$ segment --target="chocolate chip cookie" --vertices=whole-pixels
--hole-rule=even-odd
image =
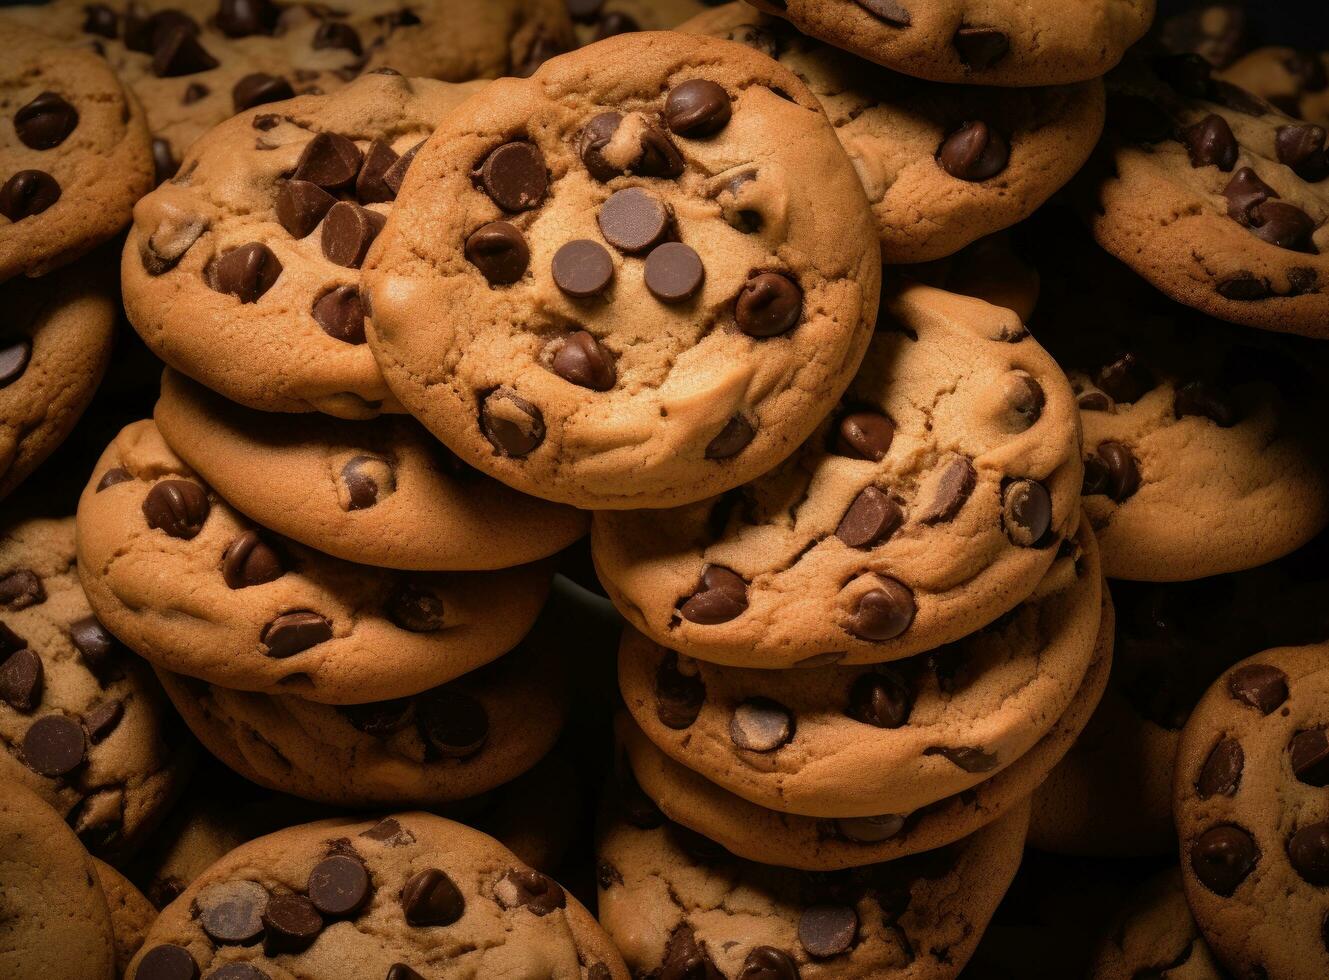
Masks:
[[[1325,739],[1329,718],[1329,644],[1272,649],[1248,659],[1229,670],[1211,686],[1194,710],[1180,738],[1174,789],[1174,807],[1186,897],[1208,943],[1238,978],[1277,977],[1289,980],[1312,980],[1329,973],[1329,939],[1323,888],[1329,884],[1329,802],[1322,788],[1329,784],[1329,744]]]
[[[91,858],[97,881],[104,895],[111,918],[115,948],[116,977],[122,976],[130,962],[141,947],[147,933],[157,914],[157,910],[131,881],[113,867],[98,859]]]
[[[537,976],[560,980],[629,980],[621,959],[591,915],[553,879],[524,865],[497,841],[460,824],[425,813],[404,813],[378,821],[327,820],[284,830],[239,847],[204,872],[156,921],[126,980],[197,976],[273,977],[284,976],[459,980],[464,977]]]
[[[574,27],[579,44],[586,45],[618,34],[645,30],[652,31],[673,29],[715,3],[719,0],[565,0],[574,21]]]
[[[398,574],[331,558],[251,524],[215,494],[166,446],[154,424],[146,420],[125,428],[101,458],[79,504],[79,572],[95,613],[118,638],[159,667],[233,689],[298,696],[323,703],[343,704],[408,697],[488,663],[516,645],[534,622],[546,595],[551,571],[545,563],[496,572]]]
[[[839,405],[798,453],[781,466],[735,492],[679,509],[596,514],[592,539],[597,568],[611,598],[632,625],[660,644],[692,657],[736,666],[777,667],[873,663],[908,657],[959,639],[998,618],[1031,593],[1078,525],[1081,470],[1077,413],[1067,379],[1011,311],[923,285],[909,284],[885,296],[882,319],[862,368]]]
[[[1227,975],[1200,934],[1186,902],[1180,870],[1174,868],[1153,878],[1133,897],[1097,948],[1088,980],[1136,980],[1143,977],[1154,977],[1164,980],[1227,980]]]
[[[1227,321],[1265,329],[1329,337],[1329,261],[1322,252],[1329,244],[1324,222],[1329,215],[1329,162],[1322,129],[1289,117],[1258,97],[1212,74],[1211,66],[1198,57],[1182,55],[1126,64],[1109,79],[1107,168],[1100,180],[1086,178],[1084,203],[1095,236],[1103,247],[1173,299]]]
[[[147,128],[138,102],[126,92],[112,70],[91,51],[73,49],[34,31],[3,22],[6,53],[0,68],[0,159],[0,282],[20,275],[39,276],[72,261],[119,232],[128,223],[133,203],[152,186],[153,168]]]
[[[870,211],[852,166],[810,92],[795,76],[750,48],[714,39],[660,32],[624,34],[550,62],[530,79],[491,85],[447,118],[414,160],[395,213],[364,264],[374,315],[366,333],[395,396],[463,460],[526,493],[589,508],[659,507],[693,501],[749,480],[795,450],[847,385],[869,339],[878,300],[880,263]]]
[[[1329,124],[1329,53],[1288,47],[1262,47],[1240,58],[1221,73],[1222,78],[1264,98],[1288,115],[1322,127]]]
[[[365,418],[396,409],[364,338],[368,310],[360,290],[360,267],[369,246],[382,227],[416,148],[448,111],[481,85],[456,85],[389,74],[368,74],[334,94],[306,96],[245,111],[212,130],[191,148],[181,173],[139,203],[122,262],[124,301],[130,319],[153,352],[175,368],[239,403],[265,411],[320,412],[347,418]]]
[[[881,238],[884,261],[891,264],[929,261],[953,253],[963,245],[1022,220],[1080,170],[1102,131],[1104,112],[1103,84],[1097,79],[1067,86],[1021,89],[942,85],[914,79],[854,58],[839,49],[803,36],[788,24],[736,2],[705,12],[679,29],[739,41],[777,59],[807,83],[826,111],[866,190]]]
[[[4,914],[0,916],[0,971],[11,977],[43,977],[52,980],[116,980],[115,943],[110,913],[88,853],[54,810],[21,785],[6,779],[0,780],[0,846],[5,856],[2,905]]]
[[[597,853],[600,920],[636,977],[802,977],[823,980],[910,975],[948,980],[959,974],[1020,863],[1028,811],[1024,805],[958,844],[895,861],[829,873],[800,872],[737,859],[701,836],[614,800]]]
[[[92,614],[76,573],[74,519],[31,518],[0,529],[0,778],[28,786],[59,812],[92,852],[119,862],[148,838],[181,790],[195,754],[148,668],[121,647]]]
[[[518,493],[462,463],[410,417],[386,415],[369,421],[343,421],[312,414],[271,415],[238,406],[170,369],[165,373],[154,417],[165,439],[198,474],[231,504],[259,524],[328,554],[369,565],[422,570],[479,570],[509,567],[547,557],[582,537],[590,521],[585,513]]]
[[[62,270],[35,281],[15,280],[0,286],[0,300],[5,306],[4,324],[0,326],[0,501],[8,495],[65,440],[92,399],[109,363],[116,315],[110,256],[96,255],[67,270]]]
[[[1154,16],[1155,0],[1085,0],[1070,7],[1054,4],[953,0],[943,3],[914,0],[750,0],[753,7],[789,19],[800,31],[902,73],[934,81],[1022,87],[1070,83],[1099,77],[1115,65],[1129,46],[1146,32]]]

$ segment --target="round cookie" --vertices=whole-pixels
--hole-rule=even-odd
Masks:
[[[586,45],[615,35],[636,31],[653,31],[674,29],[721,0],[565,0],[574,21],[574,27],[579,44]]]
[[[158,911],[137,888],[115,868],[96,858],[92,858],[96,878],[105,898],[111,918],[115,948],[116,976],[121,976],[141,946],[148,931],[156,917]]]
[[[416,148],[450,110],[484,84],[458,85],[375,72],[329,95],[309,95],[244,111],[210,131],[190,148],[181,173],[138,203],[121,263],[124,302],[129,318],[152,351],[176,369],[243,405],[271,412],[321,412],[346,418],[365,418],[396,410],[364,336],[368,309],[360,290],[360,267],[367,249],[383,225]]]
[[[911,656],[967,636],[1014,607],[1032,592],[1078,524],[1081,475],[1077,413],[1066,378],[1009,309],[913,283],[885,296],[882,323],[857,376],[837,409],[799,451],[780,467],[733,493],[683,508],[655,512],[597,513],[591,537],[597,570],[613,602],[636,629],[681,654],[718,663],[765,668],[882,662]]]
[[[407,698],[359,705],[330,706],[295,697],[233,691],[160,670],[159,676],[173,703],[203,746],[243,776],[271,789],[342,807],[434,807],[490,790],[527,770],[553,747],[568,710],[566,681],[549,639],[535,634],[511,653],[452,682]]]
[[[684,503],[737,486],[788,456],[832,406],[862,358],[878,303],[880,264],[871,217],[857,177],[812,94],[794,75],[749,48],[713,39],[661,32],[624,34],[550,62],[532,78],[492,84],[449,117],[415,159],[394,215],[367,259],[365,276],[374,309],[368,340],[397,399],[466,462],[527,493],[588,508],[660,507]]]
[[[37,277],[72,261],[119,232],[128,223],[133,203],[151,188],[153,170],[148,134],[141,107],[124,89],[112,70],[91,51],[75,50],[17,25],[3,23],[6,51],[0,75],[0,282],[21,275]]]
[[[1174,868],[1151,879],[1131,900],[1098,946],[1088,980],[1135,980],[1142,977],[1155,977],[1159,980],[1227,980],[1227,975],[1203,939],[1187,905],[1180,871]]]
[[[1111,659],[1111,606],[1103,607],[1107,622],[1100,633],[1096,658],[1066,711],[1035,746],[1007,767],[969,789],[927,805],[907,815],[889,814],[864,818],[817,819],[767,809],[731,793],[668,757],[623,715],[617,729],[634,777],[642,789],[668,818],[719,843],[732,853],[753,860],[809,870],[835,870],[895,859],[948,845],[1023,805],[1063,757],[1091,717],[1107,683]]]
[[[1277,977],[1281,980],[1313,980],[1329,974],[1329,937],[1323,888],[1329,881],[1329,800],[1322,788],[1329,783],[1325,730],[1329,717],[1329,644],[1268,650],[1238,664],[1212,684],[1185,725],[1178,750],[1173,807],[1176,820],[1186,898],[1208,943],[1237,978]]]
[[[144,421],[125,428],[101,458],[79,504],[79,573],[95,612],[116,636],[155,665],[231,689],[294,695],[327,704],[349,704],[405,697],[446,682],[491,661],[516,645],[529,629],[546,597],[551,569],[544,563],[495,572],[397,574],[332,558],[253,526],[204,486],[166,445],[152,421]]]
[[[672,758],[741,797],[770,809],[817,817],[865,818],[890,813],[900,816],[968,789],[1004,769],[1030,750],[1066,711],[1093,660],[1100,623],[1102,579],[1092,532],[1085,525],[1074,544],[1083,550],[1056,561],[1030,598],[995,624],[945,648],[885,666],[776,671],[723,667],[682,657],[630,629],[625,631],[618,662],[622,699],[645,734]]]
[[[7,779],[0,783],[0,848],[5,856],[0,891],[0,973],[8,977],[42,977],[51,980],[116,980],[115,945],[111,916],[90,857],[57,813],[24,787]]]
[[[949,980],[959,975],[1020,863],[1027,817],[1025,805],[951,847],[891,862],[823,874],[794,871],[736,859],[712,842],[673,824],[639,827],[641,815],[613,801],[607,809],[617,809],[597,848],[600,921],[636,976],[728,978],[769,976],[827,980],[904,975]]]
[[[550,556],[584,536],[590,519],[585,513],[520,494],[461,463],[411,418],[397,415],[352,422],[307,414],[271,415],[240,407],[169,369],[153,416],[164,438],[199,475],[231,504],[259,524],[327,554],[366,564],[418,570],[483,570],[510,567]]]
[[[354,977],[459,980],[464,977],[537,976],[558,980],[629,980],[621,959],[589,913],[550,878],[527,867],[497,841],[468,827],[425,813],[405,813],[379,821],[328,820],[287,829],[243,845],[213,865],[159,916],[126,980],[157,980],[157,964],[177,961],[208,977],[225,965],[246,976]]]
[[[1221,77],[1269,101],[1288,115],[1323,127],[1329,124],[1329,52],[1280,47],[1261,47],[1245,55],[1230,65],[1221,73]]]
[[[1084,206],[1095,237],[1102,246],[1171,298],[1226,321],[1264,329],[1329,337],[1328,259],[1329,167],[1322,131],[1284,115],[1261,99],[1210,74],[1210,66],[1197,56],[1170,56],[1147,65],[1140,60],[1124,66],[1109,79],[1108,130],[1102,179],[1085,179]]]
[[[109,362],[116,315],[116,306],[108,256],[93,256],[72,269],[59,271],[35,281],[16,280],[0,286],[0,300],[5,304],[5,322],[0,328],[0,500],[4,499],[63,442],[93,398]]]
[[[147,666],[126,652],[92,615],[75,570],[75,519],[32,518],[10,524],[0,532],[0,777],[26,786],[57,810],[91,851],[118,862],[148,839],[182,788],[195,754]]]
[[[1003,232],[982,237],[946,258],[900,268],[901,275],[940,289],[969,296],[1012,310],[1022,322],[1028,322],[1033,316],[1040,293],[1041,283],[1038,270],[1013,247],[1010,235]]]
[[[735,2],[704,13],[683,25],[680,30],[740,41],[775,58],[806,82],[823,106],[866,190],[882,243],[883,261],[889,264],[922,262],[944,257],[976,239],[1024,219],[1073,176],[1087,160],[1103,128],[1104,94],[1098,78],[1070,86],[1018,89],[942,85],[910,78],[854,58],[838,48],[804,37],[786,23]]]
[[[1127,48],[1145,33],[1154,18],[1155,0],[1084,0],[1070,8],[1056,4],[959,0],[924,2],[917,0],[749,0],[754,7],[790,20],[801,32],[905,74],[938,82],[1024,87],[1070,83],[1100,77],[1118,62]]]
[[[2,17],[99,51],[144,105],[159,182],[174,175],[193,141],[239,111],[296,95],[331,92],[366,72],[389,67],[403,74],[459,82],[516,73],[529,74],[544,58],[571,47],[574,40],[563,0],[423,0],[405,5],[398,0],[359,0],[341,7],[274,0],[116,0],[90,4],[82,0],[53,0],[38,7],[6,7]]]

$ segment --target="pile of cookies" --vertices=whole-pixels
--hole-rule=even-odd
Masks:
[[[12,860],[0,873],[0,973],[23,980],[423,980],[500,977],[620,980],[1063,977],[1312,980],[1329,975],[1329,463],[1326,54],[1252,45],[1245,10],[1231,3],[1158,13],[1152,0],[1002,5],[881,0],[366,0],[342,8],[277,0],[53,1],[1,10],[0,106],[0,292],[11,304],[0,342],[0,826]],[[1048,866],[1085,881],[1082,902],[1056,900]],[[1030,928],[1078,937],[1036,952]]]

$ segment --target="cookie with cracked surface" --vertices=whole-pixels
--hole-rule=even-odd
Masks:
[[[1212,684],[1187,721],[1178,749],[1173,802],[1186,898],[1208,943],[1237,978],[1277,977],[1281,980],[1312,980],[1329,974],[1329,928],[1323,889],[1329,882],[1329,800],[1322,788],[1329,784],[1329,751],[1326,747],[1326,726],[1329,722],[1329,644],[1271,649],[1239,663]]]
[[[1066,711],[1093,660],[1101,617],[1102,577],[1092,531],[1085,524],[1072,542],[1075,552],[1056,561],[1032,595],[1011,613],[969,637],[933,651],[887,665],[777,670],[723,667],[681,656],[628,628],[618,658],[620,689],[626,706],[647,736],[671,757],[736,794],[767,808],[808,816],[862,818],[892,812],[902,816],[989,779],[1031,749]]]
[[[419,570],[482,570],[510,567],[550,556],[584,536],[589,523],[588,514],[521,494],[463,464],[410,417],[385,415],[373,420],[344,421],[311,414],[270,415],[236,405],[170,369],[164,375],[154,418],[165,439],[212,488],[255,522],[327,554],[364,564]]]
[[[1081,189],[1082,204],[1099,244],[1171,298],[1226,321],[1264,329],[1326,337],[1329,320],[1329,232],[1324,223],[1329,213],[1329,164],[1323,129],[1288,117],[1258,97],[1212,74],[1211,66],[1195,55],[1133,60],[1108,78],[1108,120],[1102,166],[1086,173]]]
[[[637,31],[672,30],[720,0],[566,0],[579,44],[586,45],[619,34]]]
[[[0,530],[0,777],[26,785],[60,813],[92,853],[120,862],[148,838],[178,795],[192,765],[194,753],[149,669],[120,646],[93,616],[75,569],[74,519],[29,518]]]
[[[1056,5],[958,0],[942,3],[913,0],[748,0],[757,9],[785,18],[802,32],[904,74],[938,82],[1023,87],[1071,83],[1100,77],[1118,62],[1127,48],[1144,34],[1153,20],[1155,0],[1088,0],[1069,9]]]
[[[1221,71],[1222,78],[1264,98],[1288,115],[1322,127],[1329,126],[1329,52],[1283,47],[1262,47],[1245,55]]]
[[[149,188],[154,160],[157,182],[174,176],[193,141],[240,110],[300,95],[332,92],[365,73],[388,68],[408,75],[458,82],[532,71],[545,57],[571,47],[575,40],[562,0],[491,0],[479,4],[463,0],[360,0],[342,8],[278,0],[110,0],[104,3],[55,0],[37,7],[6,7],[0,21],[18,23],[100,52],[143,105],[153,139],[148,164]]]
[[[417,155],[391,221],[369,255],[365,275],[374,311],[368,339],[398,400],[465,461],[524,492],[588,508],[666,507],[720,492],[755,476],[789,454],[833,404],[862,358],[878,303],[880,264],[870,212],[851,164],[808,89],[789,71],[740,44],[668,32],[622,34],[549,63],[530,79],[494,83],[453,113]]]
[[[942,980],[958,977],[1019,865],[1027,822],[1027,806],[1021,806],[971,836],[948,847],[889,862],[825,873],[795,871],[734,858],[713,842],[669,822],[641,827],[642,815],[612,800],[605,805],[610,816],[597,849],[600,921],[636,976],[797,977],[813,980],[903,976]]]
[[[124,429],[101,458],[81,499],[78,514],[79,573],[93,609],[111,632],[155,665],[225,687],[269,694],[291,694],[329,705],[407,697],[449,681],[494,660],[521,640],[534,622],[547,593],[551,570],[546,562],[495,572],[400,574],[331,558],[251,524],[214,493],[168,448],[152,421],[142,421]]]
[[[93,398],[109,363],[116,319],[113,279],[105,256],[93,256],[71,269],[58,271],[38,280],[14,280],[0,286],[0,300],[6,308],[5,323],[0,328],[0,501],[16,488],[66,439]]]
[[[1227,980],[1228,976],[1207,945],[1192,916],[1183,890],[1181,870],[1173,868],[1151,879],[1134,895],[1115,921],[1108,935],[1099,942],[1088,977],[1092,980],[1135,980],[1142,977],[1155,977],[1159,980]]]
[[[978,239],[950,256],[928,262],[901,267],[898,271],[902,276],[951,292],[973,297],[1012,310],[1022,322],[1027,322],[1033,317],[1041,290],[1039,271],[1014,245],[1008,232],[1000,232]]]
[[[672,510],[598,513],[593,517],[592,542],[597,570],[611,598],[631,624],[657,642],[688,656],[724,664],[767,668],[894,661],[958,640],[1008,612],[1033,591],[1058,554],[1058,545],[1078,528],[1081,474],[1077,412],[1066,377],[1010,310],[926,286],[910,284],[885,296],[882,320],[861,369],[836,410],[796,454],[779,467],[733,493]]]
[[[883,260],[889,264],[922,262],[944,257],[980,237],[1022,221],[1073,176],[1087,160],[1104,126],[1103,84],[1097,78],[1068,86],[1022,89],[943,85],[910,78],[854,58],[836,47],[805,37],[777,18],[764,16],[738,1],[704,13],[683,25],[680,30],[740,41],[775,58],[806,82],[825,109],[865,188],[882,242]]]
[[[37,277],[70,262],[117,234],[129,222],[133,203],[151,188],[153,168],[147,128],[138,102],[126,92],[113,71],[91,51],[78,50],[16,25],[4,24],[6,56],[0,70],[0,177],[0,282],[21,275]]]
[[[115,941],[110,911],[88,854],[57,812],[23,786],[7,779],[0,783],[0,847],[5,855],[2,908],[0,919],[0,971],[11,977],[44,977],[53,980],[116,980]]]
[[[457,85],[390,74],[369,74],[331,95],[310,95],[246,110],[210,131],[190,148],[182,172],[138,203],[121,263],[124,300],[129,318],[152,351],[176,369],[239,403],[269,412],[321,412],[346,418],[365,418],[401,409],[393,402],[364,337],[369,310],[359,287],[363,256],[390,213],[413,150],[451,109],[484,83]]]
[[[467,826],[425,813],[402,813],[376,822],[335,819],[290,828],[243,845],[214,864],[160,914],[126,980],[155,980],[160,976],[210,976],[227,968],[244,977],[268,976],[430,978],[445,980],[491,976],[537,976],[560,980],[629,980],[621,959],[591,915],[554,880],[526,866],[499,842]],[[155,973],[158,964],[178,964],[183,973]]]
[[[111,918],[115,948],[116,976],[121,976],[141,946],[147,933],[157,914],[157,910],[132,882],[113,867],[96,858],[92,858],[96,878],[105,898]]]

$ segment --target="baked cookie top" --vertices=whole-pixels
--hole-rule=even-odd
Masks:
[[[79,573],[96,615],[128,646],[160,667],[233,689],[297,695],[319,702],[348,704],[408,696],[446,682],[491,661],[516,645],[531,627],[546,596],[551,571],[545,563],[494,572],[400,574],[334,559],[253,525],[213,492],[166,446],[154,424],[146,420],[123,429],[102,456],[81,499],[78,514]]]
[[[39,276],[73,260],[115,235],[128,223],[133,203],[152,187],[153,167],[147,127],[140,104],[125,91],[112,69],[91,51],[73,49],[33,31],[2,20],[7,50],[0,71],[0,223],[0,282],[20,275]]]
[[[1251,51],[1224,69],[1220,77],[1268,100],[1286,114],[1323,127],[1329,124],[1329,52],[1287,47],[1269,46]]]
[[[213,129],[191,147],[180,173],[138,203],[121,266],[125,311],[149,347],[171,366],[241,404],[271,412],[321,412],[357,419],[397,410],[364,338],[368,311],[359,288],[363,256],[389,214],[414,150],[448,112],[484,83],[460,85],[372,72],[331,95],[309,95],[245,111]]]
[[[125,980],[201,975],[339,977],[458,980],[475,977],[536,976],[560,980],[629,980],[621,959],[591,915],[554,880],[526,866],[496,840],[463,825],[426,813],[402,813],[376,822],[334,819],[289,828],[238,847],[201,874],[159,917]]]
[[[1329,163],[1323,129],[1288,117],[1258,97],[1212,74],[1211,66],[1196,56],[1180,55],[1146,61],[1135,59],[1110,76],[1106,164],[1101,180],[1085,179],[1086,207],[1095,237],[1103,247],[1172,298],[1227,321],[1265,329],[1329,337],[1329,257],[1329,231],[1323,226],[1329,214]]]
[[[1214,682],[1194,710],[1181,736],[1174,787],[1174,805],[1186,898],[1207,941],[1237,975],[1312,980],[1329,972],[1329,946],[1325,940],[1324,886],[1329,885],[1329,801],[1323,789],[1329,782],[1329,644],[1272,649],[1243,661]]]
[[[1060,4],[1022,3],[1011,0],[948,0],[939,3],[916,0],[749,0],[755,8],[789,19],[800,31],[902,73],[938,82],[1017,86],[1052,85],[1097,78],[1116,65],[1127,48],[1144,34],[1154,18],[1155,0],[1084,0],[1069,7]]]
[[[888,293],[867,358],[839,406],[796,454],[779,467],[732,493],[674,510],[596,513],[592,540],[597,569],[611,598],[633,626],[670,650],[717,663],[766,668],[835,663],[857,664],[902,659],[959,639],[1006,613],[1032,592],[1078,524],[1081,476],[1077,411],[1065,376],[1010,310],[923,285],[909,284]]]
[[[789,454],[833,404],[862,357],[877,307],[880,266],[872,218],[852,166],[810,92],[794,75],[750,48],[674,32],[620,35],[550,62],[530,79],[493,83],[447,118],[414,160],[392,221],[371,250],[364,271],[375,311],[368,338],[396,398],[464,460],[524,492],[588,508],[660,507],[691,501],[738,485]]]
[[[736,1],[698,15],[679,29],[742,42],[772,57],[799,76],[818,98],[850,157],[866,191],[882,242],[883,260],[889,264],[930,261],[949,254],[980,237],[1021,221],[1075,174],[1087,160],[1102,131],[1104,112],[1103,84],[1097,79],[1067,86],[1021,89],[944,85],[917,80],[854,58],[836,47],[806,37],[784,22]]]

